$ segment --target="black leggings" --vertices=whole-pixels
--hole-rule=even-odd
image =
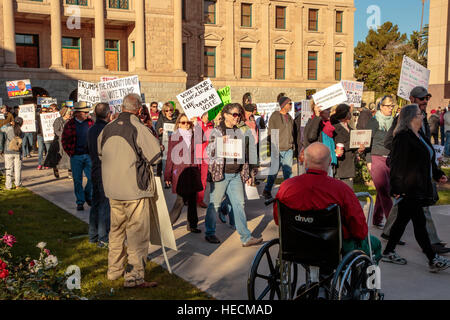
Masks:
[[[401,238],[409,221],[412,220],[413,224],[415,237],[419,245],[430,261],[435,257],[435,253],[432,247],[426,228],[426,221],[423,209],[414,199],[407,199],[405,198],[398,203],[398,214],[390,232],[389,240],[383,253],[386,254],[394,251],[396,245]]]
[[[188,209],[187,214],[187,221],[190,227],[193,228],[197,228],[198,221],[197,208],[197,202],[196,197],[197,199],[197,193],[191,193],[193,194],[185,195],[183,197],[183,201],[188,204],[187,205]]]

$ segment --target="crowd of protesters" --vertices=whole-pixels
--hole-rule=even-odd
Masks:
[[[12,114],[2,107],[0,146],[5,158],[6,176],[6,188],[11,190],[13,179],[17,188],[21,186],[21,158],[31,156],[30,150],[38,143],[38,170],[52,168],[56,179],[60,177],[60,169],[67,169],[73,181],[77,210],[82,211],[85,203],[91,207],[89,221],[89,241],[104,249],[109,247],[108,278],[113,280],[125,274],[125,287],[149,287],[157,284],[144,281],[142,263],[148,237],[141,234],[149,229],[146,211],[156,210],[154,201],[155,185],[142,178],[155,175],[161,178],[162,184],[177,196],[169,215],[173,227],[187,205],[187,231],[201,234],[197,207],[206,208],[205,227],[205,241],[215,244],[222,242],[215,234],[217,216],[224,224],[228,215],[230,223],[238,232],[243,247],[261,244],[263,237],[254,237],[248,228],[245,206],[245,185],[254,187],[260,184],[257,178],[263,144],[270,145],[271,169],[261,196],[270,200],[280,167],[284,181],[292,181],[294,158],[301,173],[312,174],[305,156],[305,150],[309,150],[309,165],[317,160],[316,173],[337,180],[346,185],[345,191],[353,190],[357,160],[365,158],[377,192],[373,225],[383,230],[382,237],[389,241],[381,260],[398,264],[407,263],[394,250],[397,244],[404,244],[400,239],[409,220],[413,221],[416,238],[429,260],[430,271],[437,272],[448,267],[450,262],[438,255],[450,251],[439,238],[429,209],[436,201],[436,183],[447,183],[447,177],[436,167],[436,155],[430,139],[445,146],[445,154],[450,157],[450,112],[445,108],[431,111],[431,117],[427,119],[426,108],[431,96],[425,88],[417,87],[412,90],[410,100],[412,104],[402,108],[400,114],[396,116],[396,101],[392,95],[384,95],[374,104],[361,108],[357,119],[352,106],[343,104],[324,110],[311,100],[313,114],[304,128],[300,126],[301,107],[283,93],[276,98],[280,108],[268,117],[264,114],[259,115],[250,93],[243,95],[243,104],[233,103],[226,105],[218,115],[211,119],[207,112],[200,117],[190,119],[170,102],[164,103],[160,112],[157,102],[151,102],[148,109],[136,95],[128,95],[124,100],[121,113],[112,115],[108,104],[100,103],[90,108],[85,102],[76,102],[73,108],[62,107],[59,111],[55,103],[48,108],[38,108],[36,115],[36,133],[23,133],[20,129],[23,122],[16,109]],[[54,121],[54,142],[44,141],[39,113],[58,112],[61,116]],[[218,155],[217,142],[225,143],[231,139],[241,139],[242,153],[224,159]],[[351,131],[358,129],[372,130],[371,147],[350,148]],[[361,241],[367,232],[363,230],[352,230]],[[130,271],[124,270],[123,265],[126,259],[134,268]],[[267,128],[268,140],[261,141],[261,132]],[[286,197],[286,185],[279,190],[285,190],[279,199]],[[295,194],[289,193],[289,202],[296,198]],[[88,180],[83,188],[83,174]],[[209,189],[209,203],[204,194]],[[295,107],[295,118],[289,113]],[[412,149],[404,150],[409,143]],[[108,174],[114,168],[115,175]],[[147,172],[150,164],[152,173]],[[407,150],[412,156],[405,156]]]

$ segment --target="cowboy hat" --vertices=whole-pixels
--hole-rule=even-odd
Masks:
[[[81,101],[79,102],[75,102],[74,104],[73,111],[76,112],[89,112],[90,110],[90,108],[85,101]]]

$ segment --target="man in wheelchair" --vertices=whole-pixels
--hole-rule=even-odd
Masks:
[[[353,190],[343,182],[326,175],[331,162],[331,157],[329,148],[322,143],[316,142],[307,147],[304,152],[305,160],[305,174],[285,180],[281,185],[275,198],[291,209],[300,211],[319,210],[324,209],[333,204],[337,204],[340,208],[342,231],[342,256],[353,250],[361,250],[370,256],[370,251],[368,241],[368,228],[365,216],[361,206]],[[372,235],[370,239],[375,262],[378,262],[381,257],[381,241]],[[278,226],[278,215],[277,204],[275,201],[273,210],[274,220]]]

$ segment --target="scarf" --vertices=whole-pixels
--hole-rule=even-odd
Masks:
[[[193,134],[191,129],[183,129],[179,128],[178,130],[180,134],[183,138],[184,142],[185,142],[189,150],[191,144],[192,134]]]
[[[330,120],[325,121],[323,120],[322,119],[323,128],[322,130],[328,137],[333,138],[333,133],[335,129],[333,125],[331,124]]]
[[[392,125],[393,121],[393,117],[391,115],[387,116],[383,115],[380,110],[378,110],[375,115],[375,117],[379,125],[379,129],[386,132],[389,130]]]

